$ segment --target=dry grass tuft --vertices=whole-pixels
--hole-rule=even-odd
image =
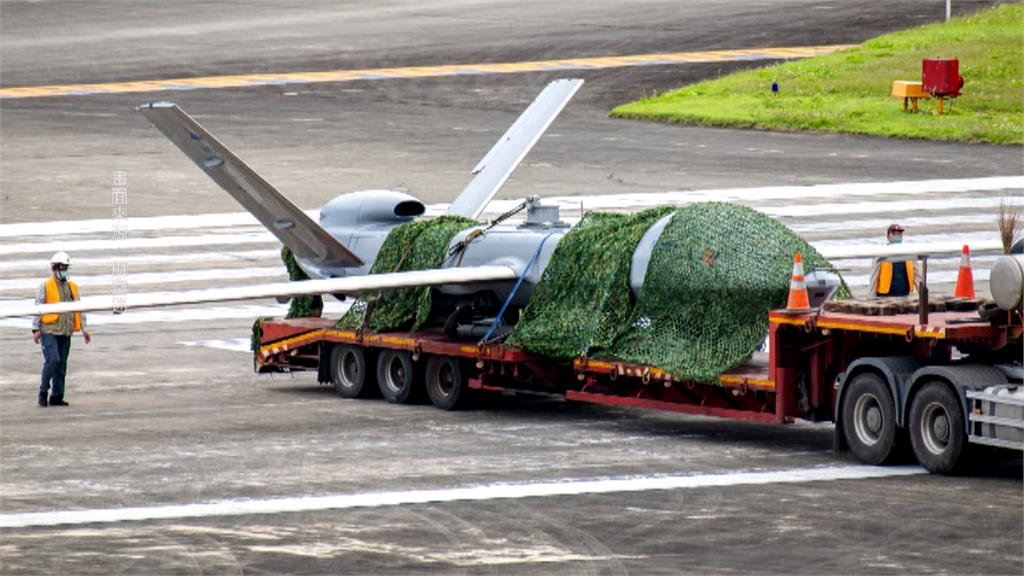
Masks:
[[[1002,200],[1000,203],[997,214],[997,223],[1004,252],[1009,254],[1011,247],[1024,230],[1021,230],[1021,225],[1024,224],[1024,205],[1017,204],[1011,201]]]

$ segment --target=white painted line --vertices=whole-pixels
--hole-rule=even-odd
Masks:
[[[930,250],[948,250],[952,245],[958,254],[964,244],[970,245],[973,253],[975,246],[990,246],[997,243],[1001,249],[997,231],[994,226],[991,230],[951,232],[907,235],[903,243],[895,245],[886,245],[884,237],[878,236],[869,239],[859,238],[823,238],[810,242],[820,251],[827,251],[842,248],[852,252],[876,252],[880,254],[894,251],[910,253],[917,251],[926,253]]]
[[[123,309],[138,309],[216,303],[249,301],[266,298],[288,298],[307,295],[314,296],[329,294],[359,294],[367,291],[403,289],[409,287],[429,287],[453,284],[481,284],[487,282],[515,280],[517,274],[511,267],[500,265],[444,268],[307,280],[298,282],[287,281],[268,283],[197,289],[158,293],[129,291],[124,294]],[[84,296],[77,300],[45,304],[31,303],[27,306],[4,303],[0,308],[0,318],[30,316],[53,313],[107,311],[111,309],[115,294]]]
[[[937,240],[918,242],[912,242],[896,245],[872,244],[861,244],[849,239],[816,241],[810,243],[827,259],[845,259],[927,255],[944,255],[961,253],[963,245],[968,244],[972,254],[1002,254],[1002,245],[993,233],[983,233],[981,237],[967,239],[962,235],[939,235],[950,240]]]
[[[917,475],[927,473],[919,466],[878,467],[870,466],[844,466],[762,472],[736,472],[717,474],[623,477],[582,480],[566,479],[532,483],[502,483],[453,488],[409,490],[265,499],[217,501],[195,504],[0,514],[0,528],[13,528],[211,517],[285,513],[443,503],[649,491],[851,480]]]
[[[190,215],[175,215],[148,217],[129,217],[119,220],[119,228],[129,232],[164,230],[182,230],[211,227],[262,226],[249,212],[231,212]],[[57,221],[16,223],[0,225],[0,237],[12,237],[52,235],[52,231],[59,230],[64,234],[112,234],[112,218],[98,219],[68,220]],[[307,215],[317,221],[319,210],[306,210]]]
[[[951,284],[956,282],[960,271],[959,270],[947,270],[938,272],[929,270],[928,275],[928,284],[932,287],[939,284]],[[853,287],[865,287],[870,283],[871,274],[863,275],[842,274],[842,276],[847,285]],[[973,268],[973,278],[975,282],[983,282],[988,281],[990,274],[990,270]]]
[[[20,253],[35,253],[48,254],[60,250],[86,251],[91,250],[138,249],[201,246],[215,246],[251,243],[275,243],[279,242],[269,233],[220,234],[208,234],[192,236],[170,236],[153,238],[131,239],[118,242],[113,240],[69,240],[34,243],[0,244],[0,255]],[[967,232],[947,234],[937,234],[912,237],[909,241],[931,240],[938,237],[970,244],[983,240],[990,240],[996,242],[997,234],[994,225],[989,232]],[[827,212],[837,214],[866,212],[868,208],[859,208],[857,204],[848,205],[830,205]],[[815,241],[814,245],[831,242],[849,245],[850,239],[830,240],[825,239]],[[874,242],[868,243],[881,245],[884,240],[880,237]],[[874,205],[873,209],[888,210]],[[562,220],[572,221],[571,217]],[[40,260],[44,265],[45,270],[45,260]],[[994,216],[990,219],[994,222]]]
[[[250,324],[259,316],[282,317],[287,313],[289,306],[276,304],[262,305],[231,305],[194,308],[177,308],[138,310],[129,310],[117,315],[107,312],[89,312],[87,320],[90,327],[105,325],[124,325],[242,319],[248,320]],[[339,316],[348,310],[351,301],[341,302],[327,296],[324,305],[324,315]],[[30,329],[33,321],[29,318],[2,318],[0,322],[0,327],[22,329]]]
[[[995,220],[994,212],[989,211],[982,213],[970,214],[956,213],[949,215],[925,216],[913,216],[901,215],[897,217],[850,220],[852,219],[822,221],[816,218],[810,219],[780,219],[791,229],[799,234],[819,232],[829,233],[867,230],[881,242],[889,225],[895,221],[907,229],[906,234],[909,238],[915,236],[915,229],[934,227],[946,227],[971,225],[973,227],[990,227]]]
[[[545,203],[559,203],[564,210],[577,210],[582,200],[586,210],[618,210],[624,207],[645,207],[668,203],[687,203],[703,201],[735,201],[758,202],[768,200],[794,200],[803,201],[810,198],[833,198],[838,199],[861,196],[902,196],[943,193],[971,192],[1024,189],[1024,176],[994,176],[977,178],[878,182],[864,182],[795,186],[784,186],[695,190],[680,190],[655,193],[544,197]],[[173,215],[149,217],[131,217],[124,219],[124,228],[129,231],[190,229],[212,227],[259,226],[258,222],[247,211],[195,215]],[[96,219],[0,224],[0,237],[51,236],[55,229],[67,234],[111,233],[111,219]],[[502,213],[519,204],[521,199],[491,200],[485,214],[492,216]],[[440,215],[447,209],[448,203],[428,205],[428,214]],[[313,220],[318,220],[319,209],[304,210]]]
[[[0,244],[0,255],[23,253],[50,253],[58,251],[70,251],[73,258],[75,253],[87,251],[141,249],[196,246],[217,246],[241,244],[259,244],[280,243],[270,232],[250,232],[252,233],[167,236],[151,238],[128,238],[123,240],[105,239],[75,240],[66,240],[32,243]]]
[[[871,270],[873,266],[873,258],[838,258],[829,260],[833,266],[841,271],[858,268]],[[929,258],[929,279],[931,279],[931,270],[958,269],[961,255],[958,251],[958,253]],[[989,270],[999,256],[995,255],[978,256],[972,253],[970,261],[973,270]]]
[[[143,264],[150,268],[170,264],[185,264],[227,262],[249,263],[263,260],[274,259],[280,262],[280,250],[266,248],[266,250],[194,252],[171,254],[119,255],[104,257],[73,257],[74,270],[105,268],[110,269],[116,263],[121,263],[130,269],[139,264]],[[24,260],[7,260],[0,263],[0,272],[28,270],[42,271],[44,275],[49,272],[49,254],[34,259]]]
[[[279,249],[262,249],[258,250],[204,252],[188,252],[169,254],[145,254],[92,257],[74,257],[73,263],[76,269],[110,267],[116,262],[123,263],[130,268],[137,264],[156,265],[227,262],[241,263],[279,259]],[[869,231],[879,245],[883,243],[884,232],[895,218],[867,219],[822,220],[815,218],[781,219],[796,233]],[[980,214],[963,214],[928,216],[906,216],[898,218],[900,224],[908,229],[908,241],[913,241],[921,236],[914,235],[914,228],[932,228],[955,225],[990,225],[994,220],[994,216],[987,212]],[[0,261],[0,272],[10,272],[27,270],[48,271],[49,253],[42,253],[33,259]],[[562,218],[567,221],[578,221],[578,218]],[[859,241],[864,238],[855,238]]]
[[[115,280],[126,282],[129,292],[138,286],[151,285],[160,285],[171,283],[201,281],[213,281],[212,283],[219,286],[221,281],[255,278],[276,278],[283,280],[289,278],[283,263],[275,266],[232,268],[219,268],[125,274],[117,276],[109,275],[72,275],[71,279],[83,287],[102,286],[111,289]],[[25,290],[31,291],[37,288],[46,276],[40,277],[23,277],[0,280],[0,291]]]
[[[754,206],[758,210],[773,217],[796,217],[850,215],[855,214],[895,214],[925,210],[946,210],[991,209],[995,221],[995,212],[1001,201],[1012,200],[1012,197],[997,196],[989,198],[971,198],[953,199],[923,203],[919,200],[910,200],[865,202],[809,203],[796,203],[784,206]]]
[[[761,205],[742,201],[736,202],[782,221],[795,230],[794,223],[803,220],[811,220],[812,229],[821,229],[822,223],[817,219],[824,216],[846,216],[850,218],[837,223],[839,228],[847,227],[859,217],[876,215],[880,213],[896,215],[918,213],[923,210],[920,200],[870,202],[799,203],[780,205]],[[996,210],[1001,201],[1013,198],[1004,196],[987,198],[962,198],[943,200],[929,200],[927,210],[959,211],[953,216],[942,214],[931,218],[961,223],[956,217],[968,210],[984,213],[975,215],[981,223],[995,222]],[[634,202],[624,195],[615,207],[601,207],[600,210],[621,213],[629,213],[656,206],[669,206],[682,207],[694,203],[690,200],[666,197],[660,202],[648,204]],[[904,219],[893,215],[882,228],[883,232],[891,223],[898,220],[902,224]],[[571,224],[578,223],[579,217],[568,216],[560,219]],[[575,207],[563,206],[560,210],[579,213],[579,203]],[[521,218],[509,223],[519,223]],[[854,226],[862,229],[866,226]]]
[[[279,242],[268,232],[257,233],[184,235],[121,240],[61,240],[38,243],[29,242],[25,243],[0,244],[0,255],[29,253],[48,254],[60,250],[84,251],[175,248],[180,247],[215,246],[255,243],[259,244]],[[840,203],[802,206],[770,207],[758,207],[762,212],[781,219],[798,215],[802,217],[886,213],[915,212],[916,203],[908,201],[863,203]],[[990,210],[999,205],[999,198],[985,199],[966,199],[947,202],[950,208],[963,210],[970,208]],[[994,221],[995,217],[983,214],[966,216],[959,221],[953,216],[942,216],[940,222],[957,223]],[[996,238],[995,225],[989,233],[960,233],[947,235],[947,239],[963,238],[966,243],[978,238]],[[857,224],[855,218],[838,223],[843,229],[879,229],[876,223],[890,220],[871,220],[867,227]],[[809,230],[828,230],[829,223],[817,222],[802,225],[790,222],[788,226],[798,232]],[[625,200],[616,207],[619,211],[640,207],[628,204]],[[923,224],[930,221],[924,217],[917,217],[916,222]],[[17,268],[26,267],[23,260],[16,263]],[[568,222],[574,222],[574,218],[562,218]],[[261,250],[253,252],[268,253],[272,250]],[[848,239],[835,241],[847,243]],[[169,258],[173,255],[162,255]],[[97,261],[103,258],[93,258]]]
[[[35,303],[33,297],[23,298],[6,298],[0,297],[0,312],[9,312],[11,307],[16,307],[18,308]],[[158,298],[163,298],[172,297],[181,293],[181,291],[173,290],[166,291],[156,291],[146,292],[147,296]],[[332,297],[325,298],[325,303],[347,306],[349,301],[342,302]],[[262,297],[253,297],[251,300],[273,301],[275,299],[266,295]],[[103,297],[103,295],[98,295],[91,294],[83,294],[83,299],[89,299]],[[144,309],[129,309],[128,312],[133,313],[141,313]],[[93,312],[90,314],[99,314],[103,312]],[[175,311],[181,311],[185,308],[179,308]],[[182,304],[178,306],[185,306],[188,304]],[[240,300],[237,302],[246,302]]]
[[[592,196],[565,196],[543,197],[544,203],[557,203],[565,210],[578,210],[582,200],[585,210],[621,210],[625,207],[643,208],[667,204],[683,204],[707,201],[723,201],[747,203],[774,200],[805,202],[809,199],[822,198],[840,199],[861,196],[894,196],[929,195],[928,208],[934,210],[942,209],[940,204],[932,205],[935,193],[975,192],[1005,190],[1024,190],[1024,176],[995,176],[979,178],[909,181],[844,183],[804,186],[786,186],[747,188],[733,188],[645,193],[596,195]],[[487,209],[487,214],[499,214],[518,205],[521,200],[517,199],[492,200]],[[442,214],[448,204],[434,204],[428,206],[427,214]]]
[[[191,347],[204,347],[238,352],[251,353],[251,343],[249,338],[233,338],[229,339],[210,339],[178,342],[180,344]]]

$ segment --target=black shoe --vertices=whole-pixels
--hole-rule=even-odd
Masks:
[[[56,397],[51,397],[49,402],[49,406],[70,406],[70,404],[64,401],[62,396],[54,396]]]
[[[41,407],[47,407],[47,404],[48,405],[46,396],[41,395],[38,399],[38,405]]]

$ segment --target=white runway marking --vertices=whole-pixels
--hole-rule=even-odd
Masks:
[[[957,280],[959,274],[959,270],[948,270],[937,272],[929,271],[928,276],[928,282],[929,286],[944,283],[954,284]],[[870,281],[871,274],[862,275],[842,274],[843,280],[851,287],[867,287]],[[986,269],[973,269],[973,278],[975,282],[988,281],[990,274],[990,270]],[[978,296],[986,296],[982,294]]]
[[[998,207],[1003,200],[1013,201],[1015,197],[996,197],[992,198],[972,198],[937,201],[929,201],[928,210],[944,210],[938,216],[921,216],[908,218],[896,217],[885,219],[850,219],[865,215],[886,214],[906,214],[922,210],[920,201],[862,202],[811,204],[798,204],[778,206],[755,205],[750,207],[784,223],[795,232],[833,232],[845,230],[872,231],[875,236],[882,237],[889,224],[898,219],[903,226],[931,226],[993,223]],[[608,211],[615,212],[634,212],[651,206],[631,204],[624,198],[622,204]],[[665,201],[656,205],[681,207],[693,203],[688,201]],[[581,219],[575,216],[561,217],[564,222],[574,225]],[[967,209],[982,210],[988,214],[963,215]],[[844,220],[821,221],[820,217],[838,217],[846,216]],[[519,222],[513,218],[510,223]]]
[[[683,204],[708,200],[739,201],[774,216],[799,234],[804,234],[823,255],[832,260],[853,287],[866,285],[874,256],[920,254],[931,254],[929,282],[937,290],[951,289],[963,243],[971,246],[977,282],[985,282],[990,261],[984,257],[1002,252],[995,225],[994,207],[1003,198],[1016,198],[1024,188],[1023,176],[992,177],[918,181],[862,182],[819,185],[732,188],[654,193],[547,197],[544,201],[560,204],[567,222],[577,221],[581,200],[586,210],[603,209],[628,212],[659,204]],[[116,241],[109,238],[110,219],[0,224],[0,259],[0,306],[15,305],[34,294],[51,253],[64,248],[74,250],[76,278],[92,296],[109,290],[111,266],[115,260],[127,264],[130,290],[137,293],[174,287],[173,282],[190,287],[229,278],[235,284],[285,276],[278,257],[279,242],[246,212],[126,218],[127,228],[149,236]],[[286,308],[270,301],[241,303],[160,311],[130,311],[125,315],[93,314],[90,318],[97,324],[233,320],[260,315],[280,316]],[[882,232],[894,220],[908,227],[907,243],[895,248],[885,246]],[[485,215],[491,217],[519,203],[519,198],[491,202]],[[0,327],[26,328],[27,319],[4,319]],[[440,213],[448,204],[430,205],[430,213]],[[305,211],[316,219],[316,210]],[[54,228],[62,233],[49,235]]]
[[[231,212],[193,215],[175,215],[148,217],[128,217],[118,224],[129,232],[205,228],[212,227],[262,226],[249,212]],[[53,230],[59,230],[64,234],[110,234],[112,230],[112,218],[99,219],[69,220],[47,222],[31,222],[0,225],[0,237],[13,237],[51,235]],[[319,210],[305,210],[306,214],[317,221]]]
[[[857,239],[823,239],[810,242],[826,258],[871,258],[887,255],[894,251],[898,252],[920,254],[959,254],[965,244],[969,246],[972,254],[976,253],[996,251],[1002,252],[1002,247],[997,231],[993,231],[919,235],[911,237],[907,242],[899,245],[887,246],[881,238],[873,241],[864,242]]]
[[[75,257],[73,261],[76,270],[87,268],[95,269],[104,268],[111,269],[115,262],[123,264],[130,270],[141,264],[148,268],[161,267],[167,264],[186,264],[224,262],[229,263],[252,262],[269,259],[280,259],[280,249],[261,250],[206,252],[195,252],[172,254],[122,255],[102,257]],[[0,272],[30,270],[36,272],[49,270],[49,255],[43,255],[32,260],[12,260],[0,262]]]
[[[0,244],[0,255],[16,253],[48,253],[66,248],[70,243],[76,251],[123,249],[157,248],[197,246],[214,246],[243,243],[278,243],[275,237],[268,233],[212,234],[192,236],[172,236],[153,238],[131,239],[119,241],[103,240],[54,241],[43,243]],[[928,249],[928,243],[935,241],[957,241],[968,244],[984,242],[998,242],[997,230],[993,227],[989,232],[967,232],[913,236],[908,241],[921,245],[922,250]],[[819,213],[868,213],[888,211],[876,206],[869,210],[857,204],[825,205],[827,207]],[[814,207],[771,208],[765,207],[759,210],[770,215],[780,216],[782,212],[802,211],[814,214]],[[866,257],[875,255],[871,246],[875,244],[882,245],[881,233],[876,241],[860,244],[865,247],[860,254]],[[850,239],[836,240],[818,240],[811,243],[823,247],[833,243],[851,247]],[[961,208],[971,205],[998,206],[998,199],[986,199],[976,202],[965,202]],[[900,203],[903,210],[912,210],[912,203]],[[198,255],[193,254],[189,256],[178,255],[187,259],[203,259]],[[14,261],[19,269],[24,267],[23,261]],[[44,271],[46,267],[46,260],[39,260]],[[270,253],[269,249],[251,252]],[[823,223],[815,223],[814,228],[820,227]],[[562,218],[572,223],[573,218]],[[798,231],[799,225],[790,225]],[[216,252],[206,256],[211,259]]]
[[[880,219],[836,220],[821,221],[816,219],[810,222],[781,219],[791,229],[799,234],[812,232],[825,233],[856,231],[865,231],[878,237],[880,242],[888,226],[893,223],[893,217]],[[994,219],[991,213],[969,214],[955,213],[951,215],[925,216],[902,216],[898,218],[900,224],[907,228],[907,233],[913,238],[915,229],[930,227],[940,227],[974,225],[990,225]]]
[[[249,338],[233,338],[229,339],[210,339],[179,342],[179,344],[192,347],[205,347],[238,352],[251,353],[251,343]]]
[[[164,272],[149,272],[119,275],[117,279],[125,281],[129,287],[144,285],[163,285],[169,283],[203,281],[211,281],[215,284],[227,280],[258,278],[276,278],[280,280],[287,280],[287,272],[282,263],[275,266],[232,268],[218,268]],[[22,277],[0,280],[0,291],[34,291],[42,281],[40,277]],[[95,275],[91,276],[75,275],[70,278],[83,287],[101,286],[110,291],[115,279],[114,275]]]
[[[105,239],[88,239],[66,240],[32,243],[0,244],[0,255],[23,253],[50,253],[58,251],[67,251],[76,253],[88,251],[105,251],[197,246],[218,246],[230,244],[280,243],[270,232],[252,232],[253,233],[167,236],[151,238],[129,238],[121,240]]]
[[[884,467],[864,466],[843,466],[763,472],[737,472],[697,475],[646,476],[618,478],[568,479],[531,483],[499,483],[456,488],[397,490],[393,491],[265,499],[216,501],[196,504],[1,514],[0,528],[13,528],[230,516],[287,513],[424,504],[649,491],[851,480],[926,474],[922,468],[915,466]]]
[[[769,200],[795,200],[881,196],[905,196],[926,194],[1024,189],[1024,176],[995,176],[978,178],[911,181],[865,182],[798,186],[784,186],[695,190],[679,190],[655,193],[544,197],[545,202],[561,204],[564,210],[577,210],[582,199],[586,210],[617,210],[658,205],[664,203],[682,203],[706,201],[738,201],[757,202]],[[196,215],[173,215],[149,217],[131,217],[124,219],[124,228],[129,231],[178,230],[213,227],[260,226],[255,218],[245,212],[232,212]],[[0,224],[0,237],[48,236],[58,229],[66,235],[100,233],[109,234],[111,230],[111,218],[99,219]],[[488,205],[486,215],[497,215],[519,204],[522,199],[495,199]],[[428,214],[441,215],[448,207],[447,203],[428,205]],[[319,209],[304,210],[313,220],[318,220]],[[941,203],[928,209],[936,210],[943,209]]]
[[[680,204],[709,201],[723,201],[745,203],[778,200],[804,202],[810,199],[839,199],[855,197],[928,195],[928,210],[943,210],[942,200],[934,201],[933,196],[939,193],[976,192],[1024,189],[1024,176],[996,176],[980,178],[909,181],[845,183],[817,185],[670,191],[651,193],[613,194],[586,196],[562,196],[544,197],[545,203],[557,203],[565,210],[578,210],[582,199],[585,210],[621,210],[625,207],[636,209],[657,206],[663,204]],[[499,214],[518,205],[521,200],[515,199],[491,200],[486,212]],[[428,205],[427,213],[439,215],[447,208],[447,204]],[[920,210],[921,204],[914,207]]]
[[[837,269],[841,271],[861,267],[870,270],[872,262],[867,261],[863,258],[853,258],[849,259],[841,258],[831,258],[830,263]],[[958,271],[961,255],[958,250],[957,253],[943,256],[929,258],[929,269],[938,266],[947,267]],[[998,257],[997,255],[976,256],[972,250],[970,261],[976,275],[979,270],[989,270]],[[932,280],[930,273],[929,280]]]
[[[990,209],[994,215],[1001,201],[1014,201],[1012,196],[997,196],[988,198],[973,198],[953,199],[923,203],[919,200],[909,200],[866,202],[846,202],[811,204],[799,203],[783,206],[754,207],[763,213],[776,217],[795,217],[828,216],[863,214],[895,214],[920,210],[945,210]]]
[[[190,308],[179,308],[132,310],[117,315],[107,312],[93,312],[88,314],[88,326],[113,325],[122,325],[213,320],[248,319],[251,323],[261,316],[284,317],[289,308],[289,304],[276,304],[260,305],[245,304],[231,306],[227,305]],[[328,316],[339,316],[348,310],[351,301],[340,302],[328,297],[324,305],[324,314]],[[0,327],[23,329],[31,329],[32,321],[28,318],[0,318]]]

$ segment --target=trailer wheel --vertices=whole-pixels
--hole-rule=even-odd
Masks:
[[[858,375],[851,381],[849,390],[845,396],[843,407],[843,431],[850,449],[858,459],[868,464],[878,465],[892,460],[896,454],[896,430],[894,402],[886,384],[877,376],[871,373],[863,373]]]
[[[368,378],[366,354],[362,347],[340,344],[333,347],[330,358],[331,379],[335,390],[339,395],[345,398],[354,398],[365,396],[370,387],[366,385]]]
[[[415,400],[415,386],[416,382],[412,358],[410,352],[403,350],[382,350],[378,356],[377,371],[378,384],[383,397],[389,402],[399,404],[406,404]]]
[[[466,396],[468,396],[468,382],[463,376],[459,359],[445,356],[432,356],[426,364],[426,375],[425,382],[428,395],[434,406],[443,410],[454,410],[465,404]]]
[[[955,470],[966,445],[966,436],[963,415],[959,399],[953,391],[942,382],[933,381],[925,383],[913,399],[910,412],[910,438],[914,453],[921,465],[932,473],[948,473]]]

